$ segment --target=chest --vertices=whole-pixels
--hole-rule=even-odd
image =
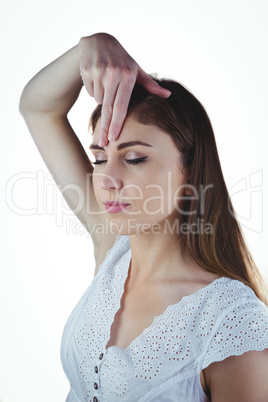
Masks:
[[[106,347],[117,346],[123,349],[129,346],[133,340],[137,338],[142,333],[144,329],[149,327],[152,323],[156,315],[157,316],[164,312],[164,307],[161,308],[161,304],[156,294],[153,298],[158,302],[158,307],[148,295],[144,297],[132,297],[123,295],[120,308],[115,315],[111,328],[110,337]]]
[[[144,329],[147,329],[151,326],[155,319],[162,315],[166,310],[169,305],[173,305],[179,302],[184,297],[194,291],[194,287],[189,285],[178,288],[178,286],[160,286],[148,287],[145,289],[141,287],[134,289],[128,289],[127,282],[121,300],[121,305],[115,316],[110,332],[110,338],[106,346],[107,349],[111,346],[116,346],[125,349],[136,339],[143,333]],[[207,392],[208,392],[204,376],[203,369],[200,373],[200,379],[201,387],[208,396]]]
[[[170,283],[160,283],[140,284],[137,286],[131,287],[127,279],[121,301],[120,308],[116,313],[110,331],[110,337],[106,347],[115,346],[119,347],[123,349],[129,346],[143,331],[151,326],[155,319],[162,315],[170,305],[180,302],[183,297],[188,295],[195,291],[197,285]]]

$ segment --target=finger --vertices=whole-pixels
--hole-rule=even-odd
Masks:
[[[143,86],[146,90],[153,94],[157,95],[164,98],[168,98],[171,94],[171,91],[162,87],[155,81],[150,77],[140,68],[139,68],[138,72],[137,83],[138,83]]]
[[[99,82],[95,83],[94,81],[93,85],[94,91],[94,95],[95,101],[99,104],[103,104],[104,92],[104,91],[102,83]]]
[[[99,137],[98,142],[99,146],[104,146],[107,144],[108,140],[108,136],[109,126],[112,118],[113,108],[115,98],[118,86],[118,83],[114,82],[110,83],[110,87],[105,89],[104,98],[102,106],[101,117],[101,124]]]
[[[109,129],[108,138],[111,141],[117,139],[119,135],[126,117],[129,103],[132,92],[136,81],[134,75],[131,78],[120,82],[116,95],[113,107],[113,111],[112,118]]]

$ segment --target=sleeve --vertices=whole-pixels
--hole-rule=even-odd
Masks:
[[[232,308],[229,312],[224,314],[222,319],[214,331],[205,349],[201,365],[203,370],[212,363],[221,361],[231,356],[237,356],[249,351],[260,351],[268,348],[268,308],[257,297],[254,299],[240,304]]]

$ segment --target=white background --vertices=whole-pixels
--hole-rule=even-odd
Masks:
[[[67,318],[92,279],[94,267],[91,242],[84,233],[70,232],[70,226],[76,222],[71,215],[60,219],[66,208],[52,184],[42,161],[18,111],[19,96],[25,84],[40,69],[78,42],[80,37],[101,31],[112,33],[147,72],[178,80],[189,88],[205,106],[213,124],[227,186],[234,193],[233,200],[249,246],[263,272],[268,270],[267,255],[268,220],[267,213],[268,164],[267,151],[267,127],[268,59],[267,52],[268,30],[268,8],[266,0],[165,0],[136,0],[132,2],[121,0],[70,1],[48,0],[43,2],[30,0],[13,1],[1,6],[1,66],[0,84],[1,92],[1,145],[0,150],[2,203],[1,214],[0,343],[0,402],[59,402],[65,400],[69,386],[61,367],[59,355],[61,335]],[[94,103],[84,91],[70,115],[71,121],[83,144],[88,147],[87,123]],[[14,212],[14,203],[21,208],[35,208],[37,201],[36,175],[39,171],[39,195],[39,214],[24,216]],[[29,178],[15,182],[15,176],[26,171]],[[6,184],[8,189],[6,202],[4,196]],[[10,182],[14,184],[12,199]],[[80,226],[72,226],[78,232]]]

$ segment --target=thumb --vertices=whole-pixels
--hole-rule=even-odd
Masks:
[[[147,91],[151,93],[159,96],[164,98],[168,98],[171,94],[171,91],[162,87],[147,74],[146,75],[145,71],[140,68],[139,67],[137,79],[137,83],[144,87]]]

